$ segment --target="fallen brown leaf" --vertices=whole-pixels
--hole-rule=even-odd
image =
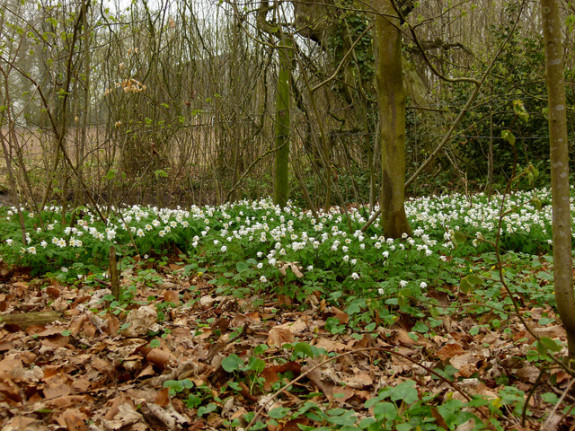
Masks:
[[[436,352],[436,356],[440,358],[443,361],[465,353],[465,351],[460,344],[456,343],[451,343],[446,345]]]
[[[267,344],[271,346],[281,346],[287,343],[292,343],[295,339],[293,333],[289,330],[284,328],[274,327],[269,331],[269,335],[267,339]]]

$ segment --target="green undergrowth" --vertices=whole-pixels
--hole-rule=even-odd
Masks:
[[[360,341],[366,334],[376,339],[378,328],[390,328],[401,323],[413,341],[443,336],[444,317],[474,322],[467,332],[472,337],[487,331],[512,332],[508,326],[514,313],[513,298],[523,310],[554,305],[550,225],[550,195],[545,189],[499,197],[449,195],[422,198],[406,203],[413,234],[399,239],[385,238],[377,224],[361,231],[371,214],[366,208],[322,210],[317,217],[292,205],[282,210],[266,200],[200,208],[168,209],[135,206],[121,209],[106,209],[107,219],[104,223],[90,207],[83,208],[73,217],[55,207],[38,214],[22,209],[24,232],[16,208],[0,208],[0,255],[7,264],[29,267],[36,274],[78,286],[100,285],[108,276],[108,253],[111,246],[116,248],[122,272],[135,274],[117,298],[104,296],[114,314],[123,315],[131,308],[141,286],[157,286],[171,270],[183,278],[204,280],[217,294],[243,298],[259,296],[261,303],[282,299],[284,309],[302,311],[320,303],[340,309],[349,319],[326,317],[325,330],[333,336],[345,335]],[[231,353],[221,362],[228,382],[217,391],[189,379],[165,381],[164,386],[200,417],[220,412],[227,398],[236,393],[273,393],[284,388],[306,401],[297,407],[278,406],[257,417],[254,410],[225,423],[227,428],[271,429],[291,423],[296,429],[387,430],[417,430],[454,429],[469,421],[476,423],[470,429],[504,429],[500,422],[511,415],[520,418],[531,415],[525,404],[526,393],[506,381],[498,382],[498,396],[463,399],[422,389],[420,380],[406,379],[394,386],[386,386],[354,410],[339,407],[317,394],[305,392],[291,382],[302,372],[302,365],[309,359],[326,361],[335,356],[308,343],[284,343],[281,352],[274,351],[277,366],[286,366],[276,382],[264,390],[268,345],[256,346],[246,358]],[[548,337],[533,343],[526,355],[531,362],[545,368],[549,363],[548,353],[564,347]],[[446,364],[442,367],[433,367],[429,377],[456,384],[455,369]],[[160,322],[175,304],[163,302],[156,304]],[[538,319],[541,326],[555,323],[555,313],[545,313]],[[502,254],[499,261],[493,244],[498,240]],[[545,402],[557,401],[553,393],[545,393]],[[502,279],[510,289],[503,288]]]

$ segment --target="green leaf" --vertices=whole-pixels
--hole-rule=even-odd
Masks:
[[[268,415],[272,418],[275,419],[281,419],[290,413],[290,409],[283,407],[278,407],[269,411]]]
[[[568,32],[573,32],[575,27],[575,15],[570,15],[566,18],[565,23],[565,25],[567,29]]]
[[[550,318],[546,317],[541,317],[543,318],[539,319],[538,324],[542,326],[545,326],[551,323],[555,322],[555,319]]]
[[[424,323],[420,321],[419,321],[414,325],[413,330],[414,331],[421,333],[425,333],[429,331],[429,327]]]
[[[465,243],[467,240],[467,236],[461,232],[457,231],[455,232],[454,232],[452,236],[452,240],[456,245]]]
[[[360,422],[359,427],[362,429],[370,429],[369,427],[373,425],[374,425],[378,428],[373,428],[376,429],[381,429],[380,425],[378,424],[374,418],[370,417],[366,418],[363,418]]]
[[[394,420],[397,416],[397,407],[393,403],[387,402],[381,402],[376,404],[373,408],[374,416],[378,421],[389,420]]]
[[[514,100],[512,103],[514,112],[521,121],[526,122],[529,120],[529,115],[524,106],[523,102],[520,100]]]
[[[221,364],[223,369],[228,373],[232,373],[236,371],[239,371],[240,369],[244,364],[243,360],[237,355],[236,354],[232,354],[227,357],[223,359]]]
[[[373,322],[365,326],[365,331],[370,332],[374,331],[376,327],[376,323],[374,322]]]
[[[110,180],[114,179],[117,173],[117,170],[112,168],[106,173],[105,178],[106,180]]]
[[[537,343],[537,349],[540,354],[546,354],[547,352],[548,351],[557,352],[561,351],[562,347],[552,339],[548,337],[542,337]]]
[[[150,347],[153,348],[157,348],[161,346],[161,344],[160,340],[156,338],[157,339],[153,339],[150,343]]]
[[[466,278],[462,278],[460,283],[459,284],[459,288],[463,293],[467,293],[470,292],[473,287]]]
[[[502,138],[512,146],[515,146],[516,139],[512,132],[509,130],[502,130],[501,135]]]
[[[340,324],[340,322],[338,318],[334,317],[328,317],[326,320],[325,325],[325,329],[329,331],[330,333],[335,334],[339,334],[344,332],[345,330],[345,326]]]
[[[154,174],[156,178],[166,178],[168,177],[168,173],[164,170],[160,169],[154,171]]]
[[[65,330],[61,332],[61,335],[64,336],[69,336],[71,335],[71,331],[67,330]]]
[[[265,353],[269,348],[270,347],[265,344],[261,344],[261,345],[256,346],[253,351],[253,355],[256,356]]]
[[[466,277],[473,286],[480,286],[483,284],[483,280],[478,276],[474,274],[471,274]]]
[[[399,401],[401,400],[408,404],[410,404],[418,400],[419,396],[417,391],[415,387],[416,382],[411,380],[406,380],[398,385],[392,389],[391,394],[391,401]]]
[[[344,426],[349,425],[354,425],[356,421],[355,414],[353,410],[338,409],[332,409],[327,412],[328,415],[327,420],[331,423]]]
[[[250,357],[247,365],[244,369],[247,371],[254,371],[257,373],[261,373],[265,368],[266,363],[262,359],[255,357]]]
[[[249,267],[250,267],[248,263],[241,261],[236,264],[236,269],[238,273],[241,273],[249,269]]]
[[[202,401],[202,399],[195,394],[189,394],[188,398],[185,401],[187,407],[191,409],[196,408],[201,405]]]
[[[208,414],[215,411],[217,408],[216,404],[214,403],[210,403],[206,406],[203,406],[198,409],[197,413],[200,417],[206,414]]]
[[[483,284],[483,280],[479,277],[473,274],[471,274],[461,279],[460,284],[460,288],[462,292],[467,293],[471,291],[473,289]]]
[[[241,387],[238,382],[233,381],[229,381],[231,382],[228,382],[228,387],[229,387],[235,391],[241,392]]]
[[[175,380],[168,380],[163,383],[163,387],[165,388],[169,388],[172,394],[181,392],[184,390],[184,386],[182,382],[183,381]]]
[[[555,393],[549,392],[542,394],[541,397],[545,402],[555,405],[559,400],[559,398]]]
[[[297,342],[293,347],[293,352],[297,354],[299,354],[303,357],[307,357],[312,358],[314,357],[313,351],[310,345],[307,343],[301,342]]]

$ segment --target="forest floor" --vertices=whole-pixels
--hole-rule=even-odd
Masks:
[[[3,265],[0,270],[0,311],[4,317],[25,312],[30,319],[19,324],[5,324],[0,327],[0,422],[3,430],[147,430],[260,429],[292,431],[312,429],[454,429],[461,431],[476,429],[532,429],[567,430],[575,426],[573,414],[565,410],[574,401],[568,390],[574,380],[561,368],[533,350],[534,339],[514,314],[498,329],[493,311],[475,315],[464,312],[477,299],[448,284],[427,293],[447,310],[457,297],[456,308],[436,319],[433,329],[406,313],[399,313],[393,325],[380,325],[377,314],[364,317],[373,321],[361,332],[349,327],[350,314],[312,294],[301,302],[278,294],[260,291],[256,296],[217,293],[210,273],[190,273],[177,256],[162,264],[141,261],[121,274],[122,287],[135,286],[133,299],[122,311],[111,306],[106,280],[91,284],[61,282],[54,279],[31,277],[28,271]],[[532,303],[526,294],[518,306],[536,335],[564,341],[565,332],[552,308]],[[32,324],[38,312],[56,312],[60,314],[52,323]],[[547,272],[550,267],[543,265],[536,271]]]

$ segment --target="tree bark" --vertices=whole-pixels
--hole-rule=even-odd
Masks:
[[[391,0],[379,0],[375,2],[378,14],[375,19],[376,35],[374,43],[376,50],[376,86],[378,97],[380,125],[380,142],[382,166],[382,179],[380,205],[382,210],[381,221],[385,237],[400,238],[403,233],[412,234],[404,209],[405,188],[404,184],[406,172],[405,145],[406,92],[403,79],[401,51],[402,36],[399,26],[400,22]]]
[[[558,310],[567,333],[569,357],[571,361],[575,361],[575,297],[573,287],[572,239],[570,203],[568,136],[567,130],[566,103],[563,57],[564,53],[561,30],[561,22],[557,0],[541,0],[541,13],[545,45],[546,73],[548,96],[549,126],[553,219],[553,248],[555,293]]]
[[[45,326],[62,317],[61,313],[54,311],[45,311],[41,312],[15,313],[0,315],[0,322],[17,326],[24,330],[31,326],[36,325]]]
[[[276,138],[275,173],[274,203],[285,208],[288,199],[289,189],[289,151],[290,129],[290,82],[292,54],[292,45],[289,37],[283,36],[278,50],[279,64],[279,73],[277,87],[276,116],[276,124],[275,128]]]

